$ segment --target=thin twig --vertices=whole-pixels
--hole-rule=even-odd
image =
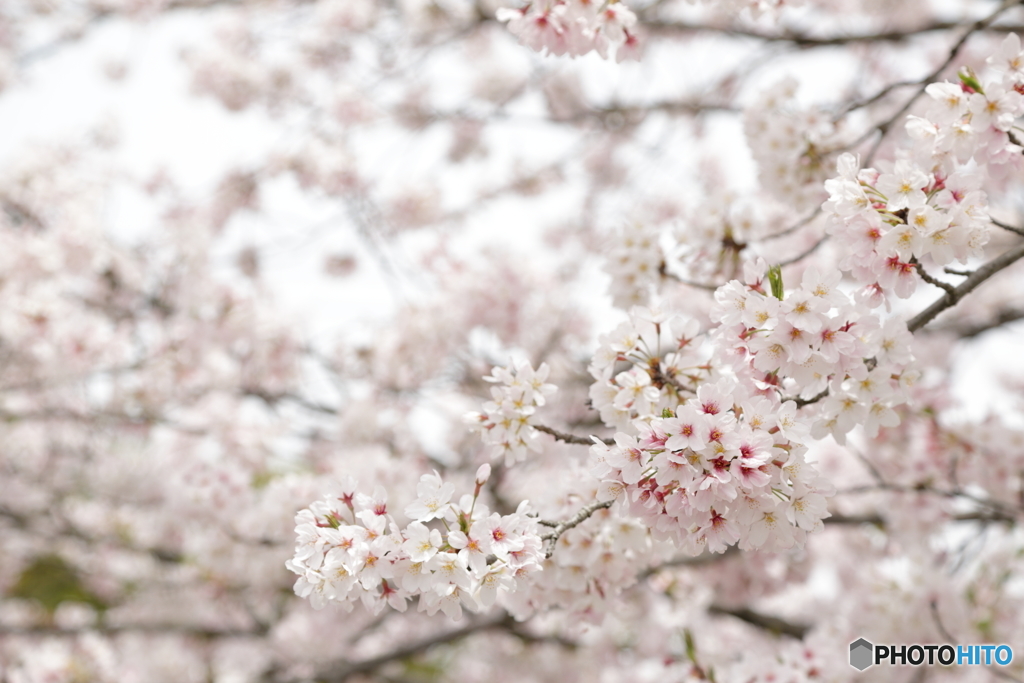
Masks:
[[[650,567],[645,570],[638,575],[638,581],[644,581],[662,570],[683,567],[689,568],[706,566],[726,559],[739,554],[739,546],[728,546],[722,553],[713,553],[706,550],[701,554],[696,556],[680,556]]]
[[[810,247],[803,252],[786,260],[780,262],[776,265],[783,266],[787,266],[802,260],[816,251],[823,243],[829,239],[829,235],[824,235],[819,239]]]
[[[917,86],[916,92],[893,114],[867,131],[858,139],[843,148],[851,149],[860,145],[877,132],[882,134],[865,160],[871,159],[888,131],[892,126],[913,104],[925,91],[928,85],[936,79],[953,61],[970,36],[977,32],[986,28],[1010,7],[1021,4],[1023,0],[1004,0],[996,10],[971,25],[950,49],[946,59],[934,70],[922,78],[915,81],[903,81],[890,84],[872,96],[852,103],[841,111],[835,118],[836,121],[859,109],[874,103],[883,98],[897,88],[913,86]]]
[[[827,525],[850,526],[871,525],[883,527],[887,525],[887,521],[882,515],[877,513],[854,515],[833,514],[822,521]],[[1004,514],[987,512],[972,512],[959,514],[951,516],[951,521],[960,522],[996,522],[1006,524],[1012,524],[1016,522],[1014,518]]]
[[[928,328],[926,332],[940,332],[951,333],[963,339],[969,339],[980,335],[988,331],[1019,320],[1024,319],[1024,308],[1006,308],[999,311],[994,317],[987,321],[974,324],[936,325]]]
[[[663,268],[658,272],[663,276],[677,281],[685,285],[710,291],[715,291],[722,285],[714,284],[700,283],[683,278],[676,274],[669,271],[665,268]]]
[[[991,223],[1005,230],[1012,232],[1021,236],[1024,236],[1024,229],[1011,225],[999,220],[990,217],[989,219]]]
[[[807,225],[822,213],[823,209],[819,205],[812,213],[779,232],[768,235],[758,241],[766,241],[780,238],[789,235]]]
[[[955,296],[955,289],[953,285],[933,277],[924,269],[923,265],[919,262],[915,256],[910,259],[910,263],[914,266],[922,280],[929,284],[943,289],[950,297]]]
[[[595,444],[595,439],[607,445],[615,445],[614,438],[608,437],[603,438],[594,436],[584,437],[560,431],[544,425],[531,424],[531,426],[538,431],[551,435],[556,439],[566,443],[591,446]]]
[[[941,636],[945,641],[947,643],[955,645],[958,644],[958,640],[948,631],[942,621],[938,610],[937,601],[932,599],[929,605],[933,620]]]
[[[953,516],[959,521],[1002,521],[1016,523],[1020,511],[1002,502],[980,497],[958,488],[952,489],[940,489],[924,484],[910,485],[896,484],[880,481],[879,483],[854,487],[838,491],[836,495],[859,494],[883,491],[934,495],[949,498],[963,498],[986,508],[989,512],[966,513],[962,516]]]
[[[1024,257],[1024,243],[1023,242],[980,267],[963,282],[923,311],[908,321],[908,331],[915,332],[926,325],[944,310],[953,306],[982,283],[997,273]]]
[[[463,627],[423,639],[371,658],[355,662],[346,662],[336,665],[327,671],[316,676],[316,680],[326,683],[341,683],[356,675],[371,672],[391,662],[398,661],[420,654],[436,646],[455,642],[477,633],[492,629],[507,629],[512,622],[509,615],[503,613],[500,617],[469,624]]]
[[[734,608],[713,604],[708,607],[708,613],[732,616],[752,625],[774,634],[784,635],[798,639],[802,639],[810,629],[809,625],[791,622],[778,617],[763,614],[746,607]]]
[[[962,23],[940,21],[915,28],[863,33],[819,36],[791,32],[775,34],[756,31],[739,27],[689,23],[682,21],[666,21],[641,17],[644,28],[650,33],[656,35],[667,35],[691,33],[718,33],[737,38],[749,38],[769,42],[790,43],[800,48],[807,49],[839,46],[858,43],[901,42],[923,34],[954,30],[962,27]],[[1005,32],[1024,32],[1024,25],[1000,25],[991,27],[987,26],[979,30]]]
[[[580,524],[584,521],[592,516],[596,511],[609,508],[614,502],[614,500],[607,501],[596,501],[578,511],[574,516],[566,520],[554,524],[544,521],[538,522],[547,526],[553,526],[553,530],[549,533],[542,536],[542,540],[550,542],[549,548],[546,555],[549,557],[553,554],[554,548],[562,534]]]

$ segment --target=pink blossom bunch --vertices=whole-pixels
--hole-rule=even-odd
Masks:
[[[480,430],[483,440],[490,445],[493,457],[504,455],[506,467],[525,459],[528,450],[539,450],[536,441],[539,432],[530,425],[530,420],[537,407],[544,406],[547,397],[558,391],[556,386],[546,382],[550,368],[543,362],[536,371],[528,362],[493,368],[492,375],[484,377],[485,380],[497,384],[491,390],[493,400],[484,404],[482,413],[471,412],[465,416],[466,421],[476,429]]]
[[[666,408],[672,408],[682,399],[695,392],[698,383],[709,376],[709,370],[700,352],[700,327],[695,320],[668,319],[662,311],[634,306],[628,322],[622,323],[610,333],[599,337],[599,345],[588,368],[595,381],[590,387],[589,394],[592,406],[600,412],[602,422],[621,431],[632,431],[632,420],[659,415]]]
[[[499,595],[517,589],[516,580],[540,569],[544,551],[536,522],[529,514],[529,504],[524,500],[513,515],[492,513],[477,499],[491,472],[486,463],[477,472],[475,492],[454,503],[455,484],[445,483],[437,473],[423,475],[417,486],[417,499],[405,507],[405,515],[413,521],[401,529],[389,511],[386,491],[378,484],[371,495],[356,492],[356,483],[349,477],[339,496],[328,496],[296,514],[296,551],[286,566],[299,576],[294,586],[295,594],[307,598],[317,610],[334,601],[350,612],[356,600],[377,614],[388,605],[404,613],[409,598],[419,596],[418,610],[433,614],[440,610],[453,619],[461,618],[463,606],[477,611],[493,607]]]
[[[881,426],[892,427],[900,422],[893,408],[906,401],[905,388],[917,378],[917,372],[907,369],[913,358],[910,352],[910,335],[903,321],[893,318],[884,323],[863,303],[859,303],[838,288],[841,272],[825,274],[813,267],[805,270],[800,288],[780,297],[766,291],[757,267],[750,267],[744,284],[734,280],[716,291],[712,319],[722,323],[714,337],[748,381],[809,402],[822,398],[815,408],[820,416],[812,432],[816,439],[830,433],[842,443],[845,434],[861,423],[870,436],[875,436]]]
[[[823,163],[823,150],[837,146],[839,136],[835,125],[821,108],[802,107],[796,102],[797,80],[787,77],[761,93],[744,111],[743,125],[747,142],[759,169],[759,176],[762,187],[781,201],[791,204],[800,212],[807,211],[818,203],[821,197],[821,184],[828,172]]]
[[[998,52],[987,59],[993,70],[983,85],[974,72],[965,68],[959,74],[959,83],[932,83],[925,89],[931,100],[925,117],[910,116],[906,125],[907,131],[914,141],[915,158],[940,179],[948,177],[972,159],[981,167],[1000,166],[1018,160],[1021,154],[1021,144],[1011,130],[1016,119],[1024,114],[1024,99],[1022,95],[1024,76],[1021,66],[1024,59],[1017,34],[1010,34],[1003,42]]]
[[[626,308],[636,305],[647,305],[651,291],[657,284],[664,258],[659,242],[660,227],[654,225],[635,223],[621,228],[612,239],[609,248],[606,269],[612,278],[611,292],[615,305]]]
[[[602,479],[600,498],[621,500],[623,507],[646,523],[656,538],[672,540],[683,551],[695,555],[703,551],[722,552],[730,545],[777,550],[802,544],[807,532],[821,529],[821,519],[828,516],[825,500],[832,488],[803,458],[806,449],[801,442],[807,432],[792,401],[782,404],[768,396],[744,395],[737,382],[724,378],[714,384],[703,384],[696,395],[660,417],[634,422],[638,435],[616,434],[614,446],[597,443],[591,449],[592,474]]]
[[[749,202],[740,202],[728,194],[711,190],[706,200],[692,211],[673,233],[677,243],[672,251],[672,266],[680,269],[688,280],[699,282],[718,282],[732,277],[741,270],[743,261],[747,259],[749,243],[766,235],[768,222],[764,213]]]
[[[639,53],[639,41],[636,33],[631,31],[637,20],[635,14],[624,4],[616,0],[536,0],[519,9],[502,8],[497,11],[498,21],[507,21],[509,30],[525,45],[539,52],[546,51],[553,55],[581,56],[595,50],[603,59],[614,54],[617,60],[636,59]]]
[[[859,168],[859,161],[852,154],[842,154],[837,165],[839,176],[825,182],[831,198],[823,205],[829,217],[827,232],[841,240],[847,249],[838,266],[867,285],[868,300],[877,305],[890,293],[905,299],[913,294],[919,280],[918,261],[927,257],[930,262],[943,266],[954,260],[964,262],[981,254],[981,247],[988,241],[986,194],[980,190],[982,175],[976,166],[961,167],[946,176],[931,172],[909,159],[898,159],[888,172]]]
[[[591,475],[584,449],[582,458],[567,463],[557,477],[560,493],[558,499],[538,506],[543,518],[538,522],[551,530],[545,539],[548,556],[541,572],[535,572],[528,583],[524,582],[505,599],[505,608],[519,620],[562,609],[576,619],[600,625],[609,613],[613,613],[648,568],[671,560],[680,554],[671,540],[653,538],[644,520],[621,509],[599,507],[583,522],[556,534],[557,528],[551,526],[553,519],[572,519],[583,504],[593,508],[602,482]],[[541,487],[539,480],[531,489]]]
[[[837,162],[838,176],[824,183],[830,197],[823,207],[830,218],[826,229],[849,247],[839,265],[878,293],[907,298],[916,290],[921,259],[943,267],[955,260],[963,263],[980,256],[988,238],[988,201],[982,185],[990,173],[1005,174],[1008,166],[1020,167],[1021,147],[1011,128],[1015,120],[1024,113],[1021,64],[1024,60],[1017,35],[1009,35],[998,52],[988,60],[997,73],[983,85],[969,70],[961,71],[959,83],[931,83],[925,90],[931,101],[925,117],[909,116],[906,128],[913,142],[911,150],[885,170],[861,169],[857,157],[844,153]],[[874,302],[879,304],[885,297],[875,295]]]
[[[694,342],[700,330],[695,322],[667,324],[663,314],[635,308],[629,321],[604,338],[590,368],[597,381],[591,386],[591,399],[606,423],[618,427],[613,446],[598,442],[591,449],[591,473],[602,481],[599,498],[622,501],[626,512],[641,519],[657,538],[670,540],[685,551],[696,555],[706,548],[719,553],[728,546],[786,548],[802,541],[806,532],[820,528],[830,487],[804,460],[804,440],[810,428],[797,413],[795,401],[782,401],[772,384],[754,382],[755,375],[735,356],[743,351],[743,340],[717,333],[716,340],[734,351],[715,353],[709,361]],[[724,329],[732,329],[732,314],[720,316]],[[615,373],[614,368],[627,361],[629,369]]]

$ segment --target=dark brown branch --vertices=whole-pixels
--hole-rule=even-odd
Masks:
[[[506,627],[507,632],[524,643],[529,645],[550,643],[555,644],[566,650],[576,650],[580,646],[577,642],[558,635],[540,635],[529,632],[522,625],[512,620]]]
[[[785,266],[799,262],[816,251],[823,243],[829,239],[829,235],[824,235],[811,246],[803,252],[788,259],[781,261],[776,265]]]
[[[695,116],[711,112],[735,114],[741,112],[739,108],[725,104],[705,103],[689,100],[664,100],[647,103],[627,104],[613,104],[602,107],[594,107],[568,118],[555,119],[555,122],[575,122],[592,118],[597,119],[605,128],[618,128],[627,123],[638,123],[650,113],[659,112],[675,116]]]
[[[1006,223],[990,217],[989,219],[991,223],[1003,229],[1021,236],[1024,236],[1024,229]]]
[[[1024,308],[1006,308],[1001,310],[992,318],[984,322],[972,324],[938,325],[928,328],[926,332],[946,332],[954,334],[961,338],[973,338],[988,331],[1019,320],[1024,319]]]
[[[955,289],[953,285],[944,281],[935,278],[929,274],[915,256],[910,259],[910,263],[914,266],[922,280],[929,284],[942,289],[950,296],[955,296]]]
[[[801,219],[792,225],[778,232],[766,236],[760,239],[760,241],[767,241],[787,236],[805,226],[811,222],[822,213],[823,209],[819,205],[814,211],[807,216]]]
[[[714,291],[723,285],[715,284],[700,283],[683,278],[669,271],[664,267],[662,267],[659,272],[664,277],[675,280],[685,285],[709,291]]]
[[[332,415],[338,415],[337,409],[330,406],[317,403],[298,395],[284,392],[277,392],[273,393],[258,387],[244,387],[241,393],[245,396],[250,396],[258,398],[270,407],[274,407],[279,403],[283,401],[288,401],[312,411]]]
[[[793,400],[796,404],[798,408],[818,402],[829,395],[829,387],[825,389],[816,395],[808,399],[799,398],[791,399],[783,399],[783,403],[789,400]]]
[[[188,636],[205,639],[252,637],[266,635],[268,629],[263,627],[248,629],[215,629],[179,624],[143,623],[141,624],[120,624],[116,625],[94,624],[68,628],[54,626],[38,625],[22,627],[12,626],[0,626],[0,635],[23,636],[69,637],[81,635],[85,633],[96,633],[104,635],[114,635],[125,633],[171,634]]]
[[[846,147],[847,149],[856,147],[867,140],[877,131],[882,134],[866,158],[866,162],[870,160],[888,131],[896,121],[906,113],[913,104],[925,91],[926,87],[948,68],[970,36],[979,31],[987,29],[1001,14],[1011,7],[1021,4],[1023,0],[1004,0],[996,10],[971,25],[950,49],[945,60],[931,72],[922,78],[914,81],[903,81],[890,84],[868,98],[857,101],[844,108],[836,118],[837,120],[856,110],[877,102],[897,88],[914,86],[918,89],[896,112],[864,133],[861,137]]]
[[[980,506],[986,510],[956,515],[952,518],[958,521],[998,521],[1016,523],[1021,510],[999,501],[977,496],[958,487],[947,489],[937,488],[924,483],[911,485],[889,483],[879,479],[877,483],[855,487],[838,491],[836,495],[853,494],[863,494],[881,491],[903,493],[928,494],[947,498],[968,500]]]
[[[863,33],[819,36],[791,32],[774,34],[736,27],[688,23],[680,21],[643,20],[643,27],[653,35],[670,35],[696,33],[718,33],[733,37],[755,39],[760,41],[789,43],[800,48],[832,47],[858,43],[901,42],[920,35],[953,30],[962,27],[962,23],[954,22],[936,22],[915,28]],[[997,32],[1024,32],[1024,26],[1016,25],[985,26],[982,30]]]
[[[538,431],[551,435],[556,439],[563,442],[573,444],[592,446],[595,438],[607,445],[615,445],[614,439],[610,437],[605,438],[597,437],[583,437],[568,433],[563,432],[547,426],[531,424],[532,427]]]
[[[958,644],[958,640],[948,631],[942,621],[938,610],[937,601],[933,598],[930,602],[930,609],[933,620],[940,634],[947,643],[955,645]]]
[[[413,642],[407,645],[371,658],[355,662],[344,662],[336,665],[314,678],[322,683],[341,683],[356,675],[371,672],[389,663],[409,658],[423,653],[436,646],[455,642],[478,633],[493,629],[508,629],[514,621],[509,615],[503,613],[500,617],[469,624],[463,627]]]
[[[926,325],[943,311],[955,305],[965,296],[986,280],[1015,262],[1024,256],[1024,243],[1021,243],[980,267],[962,283],[947,293],[923,311],[908,321],[908,330],[914,333]]]
[[[834,514],[823,521],[827,525],[854,526],[866,525],[864,524],[886,527],[887,521],[882,515],[875,513],[871,514],[851,515]],[[951,517],[951,521],[964,522],[984,522],[1015,523],[1016,519],[1010,515],[996,512],[972,512],[958,514]]]
[[[549,557],[553,554],[554,548],[562,534],[580,524],[584,521],[592,516],[596,511],[609,508],[614,503],[613,499],[608,501],[596,501],[578,511],[574,516],[561,522],[553,523],[545,521],[541,521],[538,523],[553,527],[552,531],[542,536],[542,540],[550,542],[549,548],[546,555]]]
[[[734,545],[727,547],[723,553],[713,553],[706,550],[701,554],[696,556],[680,556],[646,569],[638,575],[638,581],[645,580],[662,570],[682,567],[686,568],[703,567],[721,561],[739,554],[739,547]]]
[[[798,639],[802,639],[810,629],[809,625],[791,622],[774,616],[764,614],[745,607],[733,608],[712,604],[708,609],[709,613],[714,614],[731,616],[757,627],[774,634],[787,636]]]
[[[78,422],[94,425],[104,424],[123,425],[135,427],[159,425],[167,426],[183,433],[199,436],[206,436],[208,430],[188,427],[159,416],[143,414],[138,416],[108,411],[97,411],[86,414],[62,408],[45,408],[34,411],[22,413],[14,413],[0,410],[0,421],[12,423],[27,421],[55,421]]]

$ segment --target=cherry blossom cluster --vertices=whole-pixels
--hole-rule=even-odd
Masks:
[[[670,253],[672,268],[680,267],[686,279],[700,283],[721,281],[731,279],[742,272],[742,266],[749,256],[749,244],[768,235],[770,226],[778,218],[750,201],[738,201],[733,194],[711,185],[705,192],[705,200],[691,211],[674,232],[676,243]],[[784,216],[785,222],[791,220],[792,209],[787,207]]]
[[[826,182],[830,197],[823,207],[830,218],[826,229],[843,243],[845,252],[839,263],[841,269],[850,271],[856,279],[867,284],[872,295],[865,299],[880,305],[890,292],[901,298],[909,298],[917,288],[919,260],[926,257],[935,265],[945,265],[954,260],[965,261],[981,254],[981,248],[988,239],[986,195],[979,189],[983,178],[982,171],[976,166],[961,167],[945,176],[930,172],[908,159],[897,160],[888,172],[859,168],[859,161],[852,154],[843,154],[837,162],[839,176]]]
[[[632,420],[660,415],[664,409],[674,407],[688,396],[695,395],[697,384],[709,377],[710,369],[699,349],[700,326],[695,320],[667,320],[663,312],[641,307],[633,307],[629,321],[621,323],[611,333],[599,336],[599,345],[588,368],[595,381],[590,387],[589,394],[592,406],[599,411],[602,422],[621,431],[632,431]]]
[[[920,452],[915,458],[882,464],[890,478],[911,481],[920,478],[920,470],[926,465],[919,461],[935,458],[937,452],[945,454],[947,470],[955,474],[955,482],[961,486],[973,486],[986,492],[986,499],[1008,506],[1014,506],[1024,493],[1024,430],[1008,424],[1001,416],[991,415],[979,422],[958,421],[932,419],[925,429],[905,435],[908,450]]]
[[[784,296],[781,280],[775,281],[769,293],[756,265],[747,269],[746,282],[733,281],[716,291],[712,319],[722,323],[713,336],[753,382],[779,388],[785,393],[809,402],[822,398],[816,407],[820,417],[811,434],[818,439],[830,432],[841,444],[848,432],[861,423],[870,437],[876,435],[881,426],[892,427],[900,422],[893,408],[906,401],[905,388],[917,378],[917,372],[907,368],[913,359],[910,349],[910,335],[904,322],[895,318],[882,322],[864,303],[856,301],[838,288],[841,272],[823,273],[814,267],[805,270],[800,288]]]
[[[377,614],[387,605],[404,612],[411,597],[419,596],[418,610],[433,614],[440,610],[453,619],[460,619],[463,607],[479,611],[493,606],[499,595],[516,589],[518,580],[540,569],[544,554],[536,521],[529,514],[529,505],[525,500],[512,515],[493,514],[477,498],[491,471],[486,463],[477,471],[475,491],[454,502],[455,484],[443,482],[437,473],[422,475],[417,486],[417,499],[405,507],[405,515],[413,521],[401,529],[388,510],[387,493],[379,484],[371,495],[356,492],[356,483],[349,477],[339,496],[328,496],[296,514],[296,551],[286,566],[299,577],[294,586],[295,594],[309,599],[314,608],[319,609],[334,601],[350,612],[356,600]]]
[[[491,390],[493,400],[484,404],[482,413],[473,412],[464,416],[468,424],[480,431],[484,441],[491,446],[493,458],[504,455],[506,467],[525,459],[528,450],[539,450],[537,443],[538,431],[530,425],[530,420],[537,407],[544,406],[547,397],[557,391],[557,387],[546,382],[550,368],[543,362],[536,371],[528,362],[493,368],[492,374],[482,379],[496,384]]]
[[[602,479],[600,498],[621,500],[630,513],[643,520],[657,538],[672,540],[680,549],[695,555],[706,549],[718,553],[738,542],[741,548],[784,549],[802,542],[807,532],[821,529],[821,519],[828,516],[824,497],[831,495],[831,486],[802,458],[806,449],[800,442],[808,432],[792,401],[781,404],[768,396],[748,396],[734,403],[743,393],[735,380],[725,379],[701,386],[696,395],[661,417],[634,421],[638,437],[619,432],[612,447],[597,442],[591,449],[592,474]]]
[[[983,85],[969,70],[960,73],[960,83],[932,83],[925,89],[931,100],[925,117],[910,116],[905,128],[914,142],[909,154],[896,160],[888,170],[860,169],[858,159],[849,153],[840,156],[837,166],[838,175],[824,184],[831,197],[823,206],[830,219],[826,229],[848,248],[839,265],[875,290],[874,303],[880,303],[888,292],[907,299],[917,288],[919,261],[925,259],[939,266],[980,256],[988,237],[988,200],[981,188],[988,172],[1005,173],[1007,164],[1020,164],[1022,147],[1011,129],[1015,120],[1024,113],[1023,56],[1018,35],[1009,35],[996,55],[989,60],[997,74]]]
[[[756,383],[735,352],[714,354],[709,361],[696,342],[700,329],[695,321],[667,323],[663,314],[635,308],[629,321],[604,338],[590,368],[597,381],[591,386],[591,399],[606,423],[618,427],[613,446],[598,442],[591,448],[591,473],[602,481],[599,498],[620,500],[628,513],[641,519],[658,540],[670,540],[682,550],[698,555],[705,547],[717,553],[738,542],[745,548],[786,548],[803,541],[805,533],[820,528],[830,487],[804,459],[803,441],[809,430],[793,401],[782,402],[772,383]],[[723,335],[717,339],[732,346],[742,342]],[[629,368],[616,373],[616,365],[629,362]]]
[[[648,303],[653,287],[657,284],[664,257],[659,241],[660,228],[655,225],[634,223],[625,226],[615,233],[609,248],[606,270],[613,277],[610,290],[616,307],[628,308],[634,305],[644,305]]]
[[[821,183],[827,176],[828,170],[824,165],[823,150],[837,146],[837,133],[835,125],[823,109],[800,107],[796,101],[797,80],[787,77],[765,91],[744,110],[744,129],[747,142],[758,165],[760,181],[763,188],[780,200],[790,203],[800,211],[811,209],[821,200]]]
[[[595,50],[603,59],[614,55],[617,61],[638,58],[640,45],[637,35],[631,31],[637,20],[635,14],[619,0],[536,0],[520,8],[500,8],[496,15],[499,21],[507,21],[509,30],[525,45],[539,52],[546,51],[553,55],[581,56]]]
[[[941,82],[928,85],[926,91],[931,100],[925,117],[910,116],[906,125],[907,131],[915,143],[914,158],[939,178],[945,178],[972,159],[980,166],[1002,165],[1019,158],[1022,150],[1018,139],[1010,132],[1015,120],[1024,114],[1024,55],[1017,34],[1009,34],[997,53],[987,60],[994,70],[983,86],[975,74],[968,69],[960,71],[958,83]]]
[[[534,491],[556,482],[559,494],[554,500],[549,498],[541,509],[543,518],[539,523],[552,529],[553,539],[547,540],[548,557],[541,572],[534,574],[529,584],[525,583],[505,599],[504,606],[517,619],[523,620],[533,615],[559,609],[567,610],[574,619],[600,624],[608,613],[620,606],[623,592],[634,584],[647,569],[671,560],[680,554],[671,541],[653,539],[644,521],[614,508],[596,508],[582,523],[555,534],[557,523],[549,520],[572,520],[580,511],[594,506],[601,482],[592,476],[585,458],[559,463],[558,471],[522,468],[515,473],[530,477],[523,490]]]

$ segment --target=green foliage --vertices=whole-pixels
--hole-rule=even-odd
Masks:
[[[770,284],[772,295],[780,301],[784,299],[784,287],[782,278],[781,265],[776,265],[769,268],[767,275]]]
[[[50,613],[54,612],[60,603],[67,601],[86,603],[101,611],[108,606],[85,586],[77,571],[58,555],[48,554],[35,558],[22,572],[15,583],[7,592],[8,597],[34,600]]]

